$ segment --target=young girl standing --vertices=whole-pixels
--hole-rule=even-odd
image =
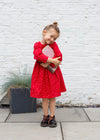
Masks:
[[[55,97],[61,96],[61,92],[63,92],[67,91],[62,74],[62,73],[59,66],[61,64],[62,58],[62,54],[56,42],[55,41],[59,36],[60,35],[60,31],[57,25],[57,22],[53,22],[55,23],[48,25],[43,29],[42,36],[42,40],[37,42],[35,42],[34,47],[34,52],[33,50],[34,58],[36,61],[33,70],[31,81],[31,84],[30,97],[38,98],[42,98],[42,105],[44,114],[43,115],[43,120],[42,120],[40,125],[43,127],[44,126],[54,127],[58,125],[57,124],[55,117],[55,106],[56,100],[55,102]],[[50,58],[42,53],[42,49],[47,46],[45,45],[49,45],[53,50],[55,54],[54,57]],[[51,67],[57,66],[57,68],[54,73],[52,73],[46,68],[49,64],[53,66]],[[48,106],[50,106],[50,116],[48,113]],[[42,63],[40,64],[39,62],[41,61]],[[48,102],[49,100],[49,104]]]

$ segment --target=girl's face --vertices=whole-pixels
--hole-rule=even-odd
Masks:
[[[59,32],[58,34],[57,31],[55,29],[51,28],[47,31],[45,29],[43,32],[43,41],[44,43],[50,45],[48,44],[52,44],[59,36]]]

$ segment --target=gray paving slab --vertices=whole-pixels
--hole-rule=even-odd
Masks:
[[[84,111],[83,108],[58,108],[58,110],[57,108],[55,112],[57,120],[61,122],[64,121],[73,121],[71,122],[76,121],[89,121],[87,116]]]
[[[4,122],[8,116],[10,112],[9,109],[4,109],[0,108],[0,122]]]
[[[85,110],[91,121],[100,121],[100,108],[86,108],[83,110]]]
[[[55,111],[56,120],[57,122],[68,121],[89,121],[87,116],[84,112],[82,108],[56,108]],[[37,112],[33,113],[26,113],[14,114],[10,114],[10,115],[7,120],[7,122],[36,122],[38,123],[42,120],[43,116],[43,109],[41,108],[37,108]],[[50,110],[49,108],[49,112],[50,114]]]
[[[52,128],[48,127],[41,127],[39,123],[0,123],[0,139],[3,140],[62,140],[61,129],[60,130],[60,125],[58,122],[57,127]]]
[[[10,114],[7,120],[5,121],[8,122],[34,122],[39,123],[43,117],[43,112],[41,108],[37,108],[37,112],[34,112],[30,113],[32,112],[28,113],[22,113],[14,114]]]
[[[100,122],[74,122],[72,123],[68,122],[64,122],[66,123],[62,123],[62,128],[63,132],[64,140],[100,140]]]

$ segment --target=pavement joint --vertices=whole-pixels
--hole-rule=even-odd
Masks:
[[[88,115],[84,108],[83,109],[83,110],[87,117],[89,121],[90,123],[91,121],[91,120]]]
[[[61,130],[62,140],[64,140],[64,136],[62,126],[61,122],[60,121],[60,126]]]
[[[6,123],[11,113],[9,111],[9,113],[4,122],[5,123]]]

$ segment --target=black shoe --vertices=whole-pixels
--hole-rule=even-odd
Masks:
[[[44,127],[48,126],[49,116],[50,118],[49,114],[48,116],[43,115],[43,120],[41,122],[41,126]]]
[[[55,114],[52,118],[50,115],[48,123],[49,127],[56,127],[57,125],[57,123],[55,119]]]

